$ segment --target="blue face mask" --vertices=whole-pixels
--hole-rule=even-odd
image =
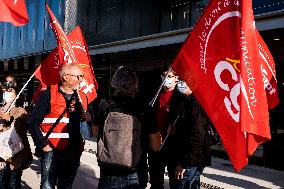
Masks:
[[[177,84],[177,89],[180,93],[185,94],[186,92],[188,87],[187,86],[185,82],[183,81],[179,81]]]

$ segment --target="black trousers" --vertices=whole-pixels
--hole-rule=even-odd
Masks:
[[[150,152],[149,153],[148,161],[149,165],[149,171],[150,179],[151,189],[163,189],[164,187],[164,178],[166,163],[167,165],[165,158],[160,152],[154,152],[152,151]]]

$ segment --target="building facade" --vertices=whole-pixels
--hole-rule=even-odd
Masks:
[[[31,76],[35,69],[48,54],[57,45],[49,24],[49,17],[45,9],[45,4],[49,5],[66,32],[69,33],[75,26],[80,25],[84,32],[89,48],[95,72],[100,86],[99,91],[100,96],[106,96],[110,94],[109,82],[112,73],[119,65],[125,65],[134,69],[139,75],[141,89],[140,94],[146,101],[152,98],[160,83],[160,69],[166,65],[170,64],[194,25],[208,3],[208,0],[121,0],[59,0],[55,1],[49,0],[26,0],[30,20],[29,24],[23,27],[15,27],[8,23],[0,23],[0,74],[2,78],[9,73],[13,73],[18,78],[19,82],[24,82]],[[279,91],[280,105],[270,112],[272,140],[261,146],[256,152],[252,161],[264,166],[284,170],[284,162],[282,161],[284,152],[284,113],[284,68],[283,64],[284,58],[284,39],[282,34],[284,30],[284,0],[253,0],[253,5],[256,25],[269,48],[275,60]],[[28,99],[30,101],[35,85],[32,81],[27,88]],[[222,146],[216,146],[215,151],[222,151]]]

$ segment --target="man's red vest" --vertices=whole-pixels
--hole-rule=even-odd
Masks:
[[[52,85],[50,88],[51,99],[50,100],[50,109],[51,107],[50,113],[46,115],[40,127],[44,135],[49,131],[58,118],[64,111],[66,107],[66,101],[63,95],[59,91],[59,86],[57,85]],[[57,149],[65,149],[68,143],[69,138],[69,134],[67,129],[67,125],[69,122],[69,115],[68,110],[63,116],[61,120],[58,123],[49,136],[48,139],[52,146]]]

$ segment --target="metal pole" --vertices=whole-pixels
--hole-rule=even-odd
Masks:
[[[161,151],[161,150],[165,144],[169,136],[169,133],[167,133],[166,137],[160,147],[159,151]],[[180,116],[181,115],[178,115],[175,120],[172,126],[173,127],[175,127],[176,124]]]
[[[6,112],[6,113],[10,111],[15,104],[17,99],[18,99],[21,94],[26,87],[34,76],[36,74],[33,73],[31,77],[29,79],[25,84],[17,95],[15,99],[14,99],[12,103]]]
[[[166,75],[164,79],[160,85],[159,88],[154,97],[150,102],[149,104],[152,108],[153,107],[160,93],[165,82],[165,78],[166,79],[168,75],[171,70],[171,67],[169,67],[166,73]]]

